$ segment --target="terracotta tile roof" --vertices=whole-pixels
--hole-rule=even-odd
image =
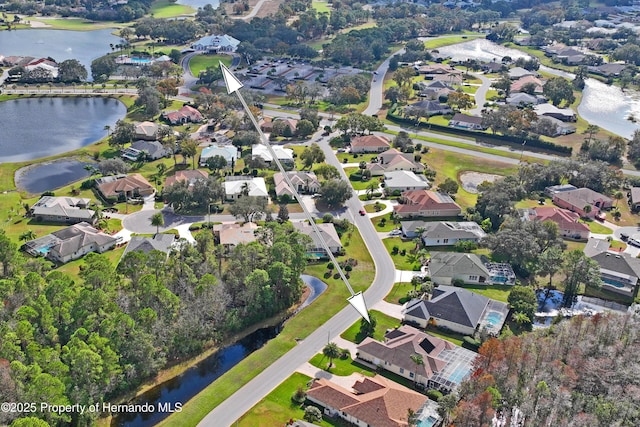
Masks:
[[[187,182],[191,185],[198,180],[207,180],[208,176],[208,172],[201,170],[180,170],[173,175],[168,177],[165,181],[165,187],[175,184],[177,182]]]
[[[445,194],[427,190],[411,190],[403,193],[402,197],[405,202],[404,204],[396,205],[393,209],[398,213],[407,213],[418,212],[426,210],[460,210],[460,206],[455,203],[451,197]]]
[[[364,135],[355,138],[351,140],[351,147],[379,147],[383,146],[386,147],[390,147],[390,144],[387,138],[381,136],[375,135]]]
[[[140,174],[132,174],[115,180],[98,185],[98,188],[103,195],[107,198],[117,196],[118,194],[143,190],[153,190],[153,186]]]
[[[578,222],[580,215],[576,213],[564,209],[553,207],[539,207],[534,209],[535,213],[535,219],[542,221],[550,220],[558,224],[561,229],[589,232],[589,228],[586,224]]]

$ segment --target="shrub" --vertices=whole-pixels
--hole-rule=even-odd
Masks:
[[[327,264],[327,269],[332,270],[334,269],[334,264],[331,262]]]
[[[429,389],[428,391],[427,389],[426,395],[431,399],[437,402],[443,397],[443,393],[438,390],[433,389]]]
[[[402,249],[400,252],[401,257],[402,256],[405,256],[406,254],[406,249]]]
[[[340,354],[339,358],[342,360],[346,360],[346,359],[350,358],[350,353],[348,349],[340,349]]]
[[[306,407],[305,406],[304,413],[304,417],[303,417],[305,421],[313,423],[322,421],[322,413],[319,408],[310,405]]]
[[[353,267],[350,265],[346,265],[344,269],[347,273],[348,272],[352,271]]]
[[[304,403],[304,402],[306,398],[306,393],[302,387],[303,386],[299,386],[292,396],[291,398],[293,402],[300,404]]]
[[[331,276],[331,272],[327,271],[328,272],[325,272],[323,277],[326,279],[329,279]]]
[[[328,214],[324,214],[322,218],[323,223],[332,223],[334,218],[331,214],[327,213]]]
[[[462,287],[464,285],[464,281],[461,279],[453,279],[452,281],[452,285],[456,287]]]
[[[393,246],[392,249],[392,255],[397,255],[399,251],[399,247],[397,246]]]
[[[340,275],[339,273],[335,273],[333,276],[333,278],[337,280],[338,279],[340,279]]]

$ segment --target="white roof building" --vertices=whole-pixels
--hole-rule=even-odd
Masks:
[[[272,149],[280,162],[289,164],[293,164],[294,160],[293,154],[293,150],[289,148],[285,148],[281,146],[277,145],[271,145]],[[273,157],[265,144],[257,144],[252,146],[252,158],[261,157],[266,163],[271,164],[273,161]]]
[[[238,199],[244,194],[254,197],[269,197],[264,178],[260,177],[249,177],[243,176],[231,177],[232,176],[226,178],[224,184],[226,199]]]
[[[214,52],[235,52],[240,42],[240,41],[228,35],[224,34],[225,35],[211,35],[203,37],[194,43],[191,47],[196,50]]]

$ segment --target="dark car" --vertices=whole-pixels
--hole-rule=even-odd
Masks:
[[[623,233],[621,233],[620,236],[621,240],[625,241],[630,237],[627,234]]]

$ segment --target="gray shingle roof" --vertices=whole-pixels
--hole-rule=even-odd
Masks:
[[[141,251],[147,253],[151,252],[153,250],[158,250],[162,252],[168,253],[172,245],[175,240],[175,236],[172,234],[156,234],[153,238],[140,236],[133,236],[127,246],[122,256],[124,257],[126,254],[132,251]]]
[[[453,322],[462,325],[474,328],[478,325],[489,301],[489,298],[467,290],[450,286],[439,286],[433,290],[432,299],[428,301],[422,300],[414,300],[408,304],[406,314],[416,317],[428,319],[432,317]]]

